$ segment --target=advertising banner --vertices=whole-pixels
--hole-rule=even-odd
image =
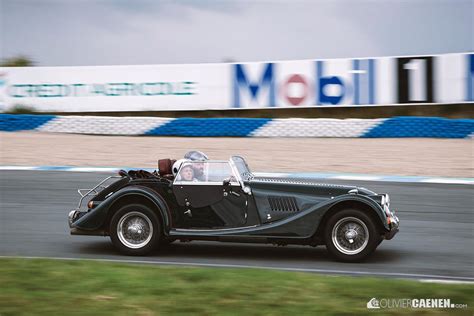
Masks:
[[[6,109],[19,105],[32,107],[38,111],[82,112],[87,111],[147,111],[170,110],[199,110],[207,108],[225,108],[225,101],[229,93],[225,79],[229,76],[228,66],[224,64],[219,64],[197,65],[155,65],[121,66],[77,67],[45,67],[1,68],[0,72],[3,76],[3,85],[0,99]]]
[[[420,103],[438,103],[473,102],[473,70],[474,54],[447,54],[435,56],[390,57],[382,58],[318,60],[312,61],[293,61],[273,63],[250,63],[233,65],[233,94],[232,107],[237,108],[254,108],[275,107],[381,105]]]
[[[307,60],[221,64],[159,65],[78,67],[38,67],[0,68],[0,111],[6,111],[16,106],[27,106],[39,111],[55,112],[160,111],[220,109],[284,108],[339,106],[377,106],[397,104],[436,103],[461,103],[474,101],[474,53],[425,56],[393,57],[351,59]]]

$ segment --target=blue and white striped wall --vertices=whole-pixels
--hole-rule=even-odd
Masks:
[[[29,115],[0,114],[0,130],[9,132],[24,131],[109,135],[142,135],[165,136],[206,137],[344,137],[367,138],[425,137],[444,138],[474,138],[474,119],[450,119],[431,117],[398,117],[379,119],[300,119],[296,118],[284,119],[242,118],[171,118],[135,117],[74,116]]]

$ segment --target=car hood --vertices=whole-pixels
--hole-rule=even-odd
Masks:
[[[346,194],[353,190],[357,190],[357,192],[352,192],[361,195],[368,195],[366,196],[376,195],[376,193],[365,188],[356,186],[322,183],[321,179],[311,178],[280,177],[279,176],[264,175],[266,176],[254,176],[249,182],[252,188],[263,189],[269,189],[293,191],[304,191],[317,189],[319,191],[327,191],[332,195],[339,195]]]

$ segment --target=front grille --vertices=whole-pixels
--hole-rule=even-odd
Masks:
[[[270,206],[271,210],[273,211],[294,212],[295,212],[299,211],[298,204],[297,206],[296,199],[293,197],[283,197],[269,196],[268,199]]]

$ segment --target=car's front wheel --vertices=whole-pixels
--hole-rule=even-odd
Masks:
[[[110,237],[115,247],[122,253],[128,255],[146,255],[158,246],[161,232],[160,223],[158,218],[155,212],[146,206],[138,204],[130,204],[122,207],[113,215],[110,224]]]
[[[359,210],[353,209],[347,209],[335,213],[328,221],[325,230],[325,241],[327,249],[332,256],[341,261],[348,262],[355,262],[363,260],[373,252],[379,244],[380,236],[378,233],[376,225],[373,219],[365,213]]]

